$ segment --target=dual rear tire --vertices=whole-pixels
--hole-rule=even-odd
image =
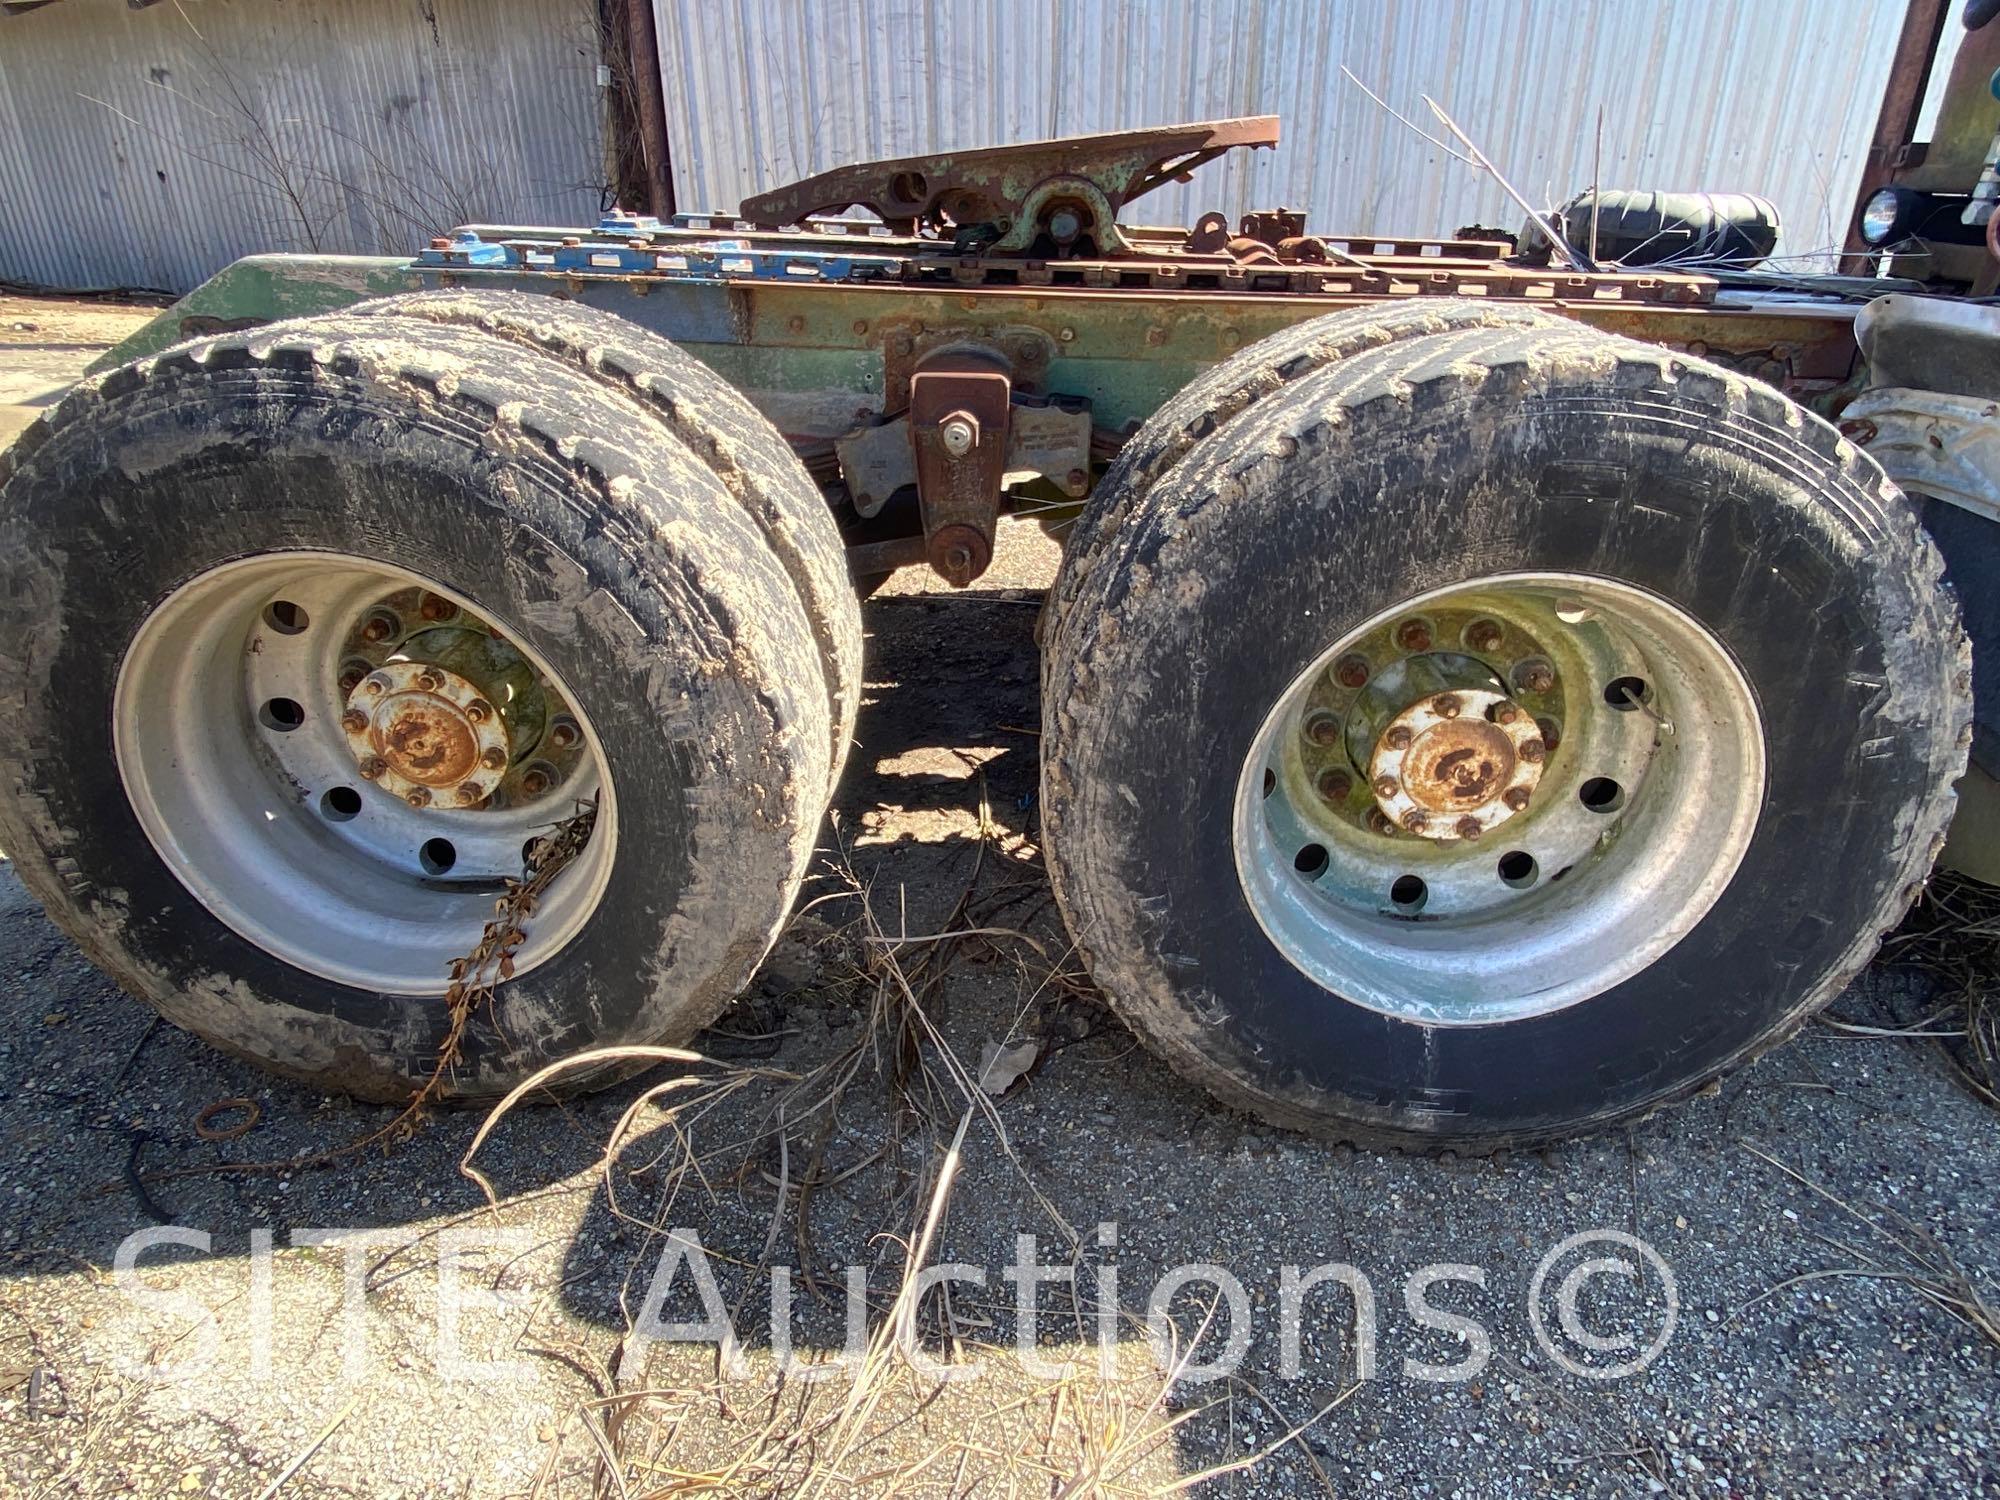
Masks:
[[[1911,900],[1941,842],[1970,731],[1966,647],[1933,549],[1902,498],[1859,451],[1778,394],[1719,368],[1521,308],[1433,301],[1335,314],[1250,347],[1173,398],[1126,447],[1075,528],[1044,629],[1043,829],[1055,894],[1096,980],[1136,1031],[1188,1078],[1271,1121],[1365,1143],[1493,1151],[1603,1127],[1687,1095],[1786,1036],[1856,972]],[[84,384],[0,460],[0,837],[25,882],[95,961],[171,1019],[237,1055],[323,1086],[397,1099],[425,1080],[447,1031],[448,978],[518,871],[525,839],[591,809],[590,837],[465,1039],[450,1091],[482,1098],[584,1047],[686,1039],[748,980],[790,908],[843,760],[860,694],[860,618],[831,513],[776,431],[704,367],[621,319],[538,297],[430,293],[188,344]]]
[[[526,927],[513,973],[476,1012],[448,1090],[490,1097],[550,1061],[588,1047],[687,1038],[746,983],[788,912],[851,736],[859,692],[860,624],[834,523],[812,482],[762,417],[685,354],[614,317],[533,297],[425,294],[180,346],[82,385],[1,460],[0,835],[23,880],[88,954],[128,989],[217,1046],[291,1076],[372,1098],[401,1099],[430,1075],[446,1030],[451,966],[475,945],[533,838],[591,808],[590,841]]]
[[[1066,558],[1046,628],[1043,802],[1051,877],[1075,938],[1106,995],[1175,1067],[1216,1094],[1277,1123],[1367,1144],[1490,1152],[1601,1128],[1686,1096],[1785,1037],[1856,974],[1913,898],[1941,843],[1968,740],[1967,650],[1934,551],[1903,498],[1850,443],[1774,391],[1703,362],[1542,317],[1466,303],[1339,313],[1248,350],[1161,410],[1109,475]]]

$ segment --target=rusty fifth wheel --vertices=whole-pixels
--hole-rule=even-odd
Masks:
[[[492,1096],[552,1060],[598,1045],[685,1041],[743,986],[785,916],[814,844],[858,701],[859,624],[834,524],[802,468],[761,415],[663,340],[582,307],[524,321],[515,300],[496,294],[473,316],[455,297],[401,299],[364,314],[299,320],[185,344],[86,382],[0,460],[0,755],[6,759],[0,841],[50,913],[132,992],[222,1048],[318,1084],[398,1100],[434,1071],[456,962],[475,950],[538,842],[558,827],[577,851],[529,909],[509,910],[523,932],[446,1083],[458,1096]]]
[[[1853,445],[1767,387],[1696,360],[1524,313],[1451,302],[1338,313],[1247,348],[1167,403],[1128,446],[1079,523],[1045,625],[1043,801],[1051,879],[1092,975],[1135,1028],[1189,1078],[1270,1120],[1371,1144],[1493,1151],[1591,1130],[1687,1095],[1788,1034],[1846,983],[1905,908],[1940,844],[1969,735],[1965,643],[1934,552],[1903,498]]]

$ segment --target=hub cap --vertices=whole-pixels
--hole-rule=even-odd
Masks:
[[[598,811],[589,842],[537,910],[513,965],[519,975],[549,960],[580,932],[606,891],[617,835],[615,802],[593,731],[548,666],[465,599],[426,580],[370,560],[325,553],[286,553],[227,563],[184,584],[142,622],[118,674],[113,716],[116,759],[137,819],[168,868],[218,919],[264,951],[329,980],[391,994],[444,995],[453,961],[473,950],[508,880],[520,878],[528,845],[590,802]]]
[[[1259,924],[1290,962],[1336,994],[1389,1015],[1434,1024],[1485,1024],[1554,1011],[1605,991],[1648,966],[1694,928],[1732,878],[1754,829],[1766,772],[1762,727],[1748,685],[1720,641],[1676,605],[1611,579],[1558,574],[1496,576],[1422,596],[1365,623],[1302,672],[1258,727],[1238,785],[1233,835],[1238,874]]]
[[[1501,693],[1483,690],[1467,690],[1426,696],[1397,714],[1375,745],[1368,767],[1377,805],[1389,820],[1406,831],[1438,841],[1475,840],[1526,807],[1538,782],[1545,753],[1540,729],[1528,713]]]
[[[505,723],[473,683],[455,673],[430,664],[407,660],[389,662],[363,679],[349,697],[341,722],[361,775],[417,807],[428,805],[434,793],[449,792],[456,805],[477,806],[486,802],[512,758]]]

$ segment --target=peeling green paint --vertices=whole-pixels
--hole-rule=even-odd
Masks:
[[[94,361],[86,372],[97,373],[159,351],[194,336],[291,317],[333,311],[373,297],[421,289],[424,284],[404,257],[304,256],[271,254],[247,257],[228,266]]]

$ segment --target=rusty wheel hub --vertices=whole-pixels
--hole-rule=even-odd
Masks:
[[[122,662],[112,724],[121,777],[140,825],[174,875],[225,924],[264,952],[318,977],[377,993],[444,996],[452,983],[452,964],[482,941],[497,896],[521,875],[528,848],[581,803],[596,808],[594,828],[571,870],[539,909],[513,968],[526,975],[580,934],[606,893],[618,839],[616,803],[595,733],[547,659],[440,585],[372,559],[314,551],[262,554],[221,564],[183,585],[144,620]]]
[[[1231,845],[1245,897],[1267,936],[1291,963],[1343,998],[1421,1024],[1485,1024],[1554,1010],[1614,987],[1691,930],[1732,876],[1758,815],[1766,769],[1758,709],[1728,652],[1700,621],[1673,603],[1614,580],[1574,574],[1503,574],[1435,590],[1362,621],[1303,665],[1254,733],[1238,784]]]
[[[1490,691],[1462,690],[1425,696],[1395,716],[1377,739],[1368,768],[1377,807],[1389,820],[1405,831],[1438,841],[1475,840],[1529,806],[1547,753],[1534,718],[1505,695]]]
[[[415,806],[426,806],[435,798],[446,804],[472,808],[484,802],[499,783],[512,757],[504,719],[469,680],[439,666],[407,660],[388,662],[364,678],[350,693],[341,722],[361,775]]]

